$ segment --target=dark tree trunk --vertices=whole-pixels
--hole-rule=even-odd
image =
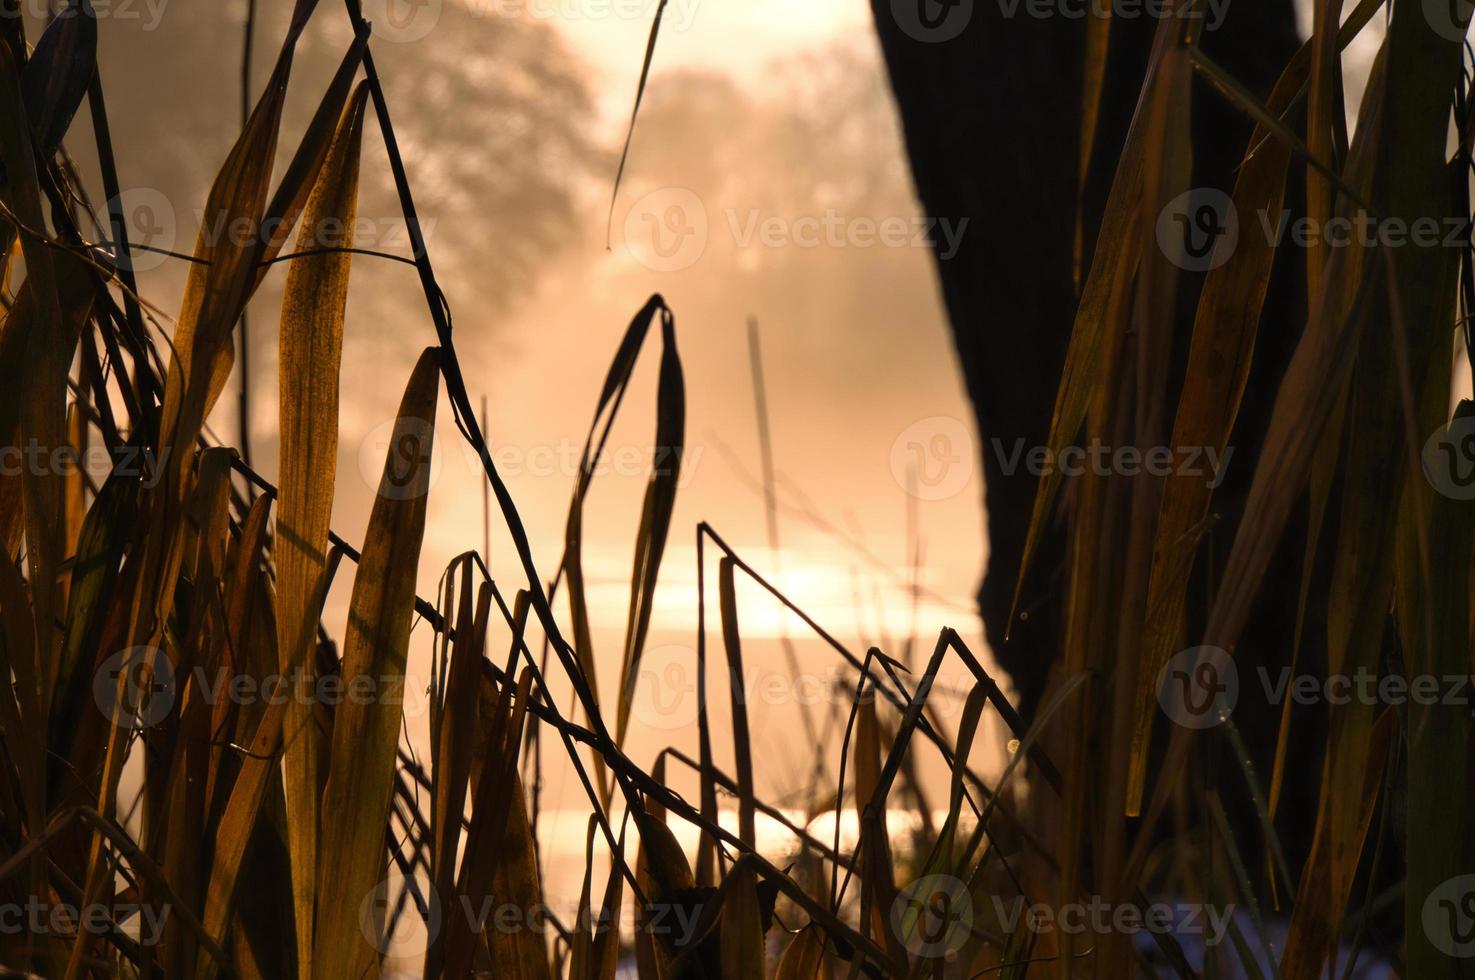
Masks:
[[[988,642],[1013,683],[1022,715],[1033,717],[1060,649],[1065,531],[1057,526],[1045,535],[1025,583],[1013,627],[1007,622],[1038,481],[1025,467],[1004,472],[1015,446],[1044,446],[1077,300],[1073,253],[1078,202],[1084,222],[1082,270],[1089,269],[1092,245],[1143,80],[1155,21],[1118,18],[1113,24],[1098,128],[1082,194],[1077,194],[1086,21],[1030,17],[1026,0],[1006,17],[1007,0],[872,0],[873,13],[899,110],[918,195],[927,216],[969,219],[960,249],[936,264],[955,343],[975,413],[984,475],[988,555],[979,597]],[[1233,540],[1281,377],[1305,322],[1305,254],[1296,248],[1281,248],[1264,306],[1250,378],[1230,442],[1236,455],[1216,496],[1189,595],[1209,596]],[[1203,49],[1263,101],[1298,45],[1290,0],[1234,4],[1221,27],[1202,35]],[[1288,663],[1301,581],[1307,523],[1300,513],[1289,522],[1235,656],[1245,686],[1264,669],[1272,675]],[[1316,807],[1324,710],[1299,708],[1276,824],[1280,846],[1294,868],[1309,854]],[[1196,80],[1192,106],[1193,185],[1229,191],[1253,127],[1243,114]],[[1256,810],[1224,742],[1209,743],[1199,774],[1231,787],[1224,801],[1247,861],[1265,853]],[[1241,697],[1234,717],[1253,758],[1267,776],[1280,723],[1280,705],[1268,698]],[[1202,275],[1182,274],[1170,378],[1181,379]],[[1324,625],[1314,614],[1305,624],[1301,663],[1309,668],[1325,656]],[[1296,160],[1287,174],[1285,207],[1301,215],[1306,167]],[[1203,629],[1206,608],[1189,602],[1186,641]],[[1309,613],[1324,608],[1324,585],[1314,578]],[[944,27],[940,35],[919,28],[919,8]],[[1259,233],[1257,216],[1240,215],[1240,234]],[[965,26],[946,19],[970,12]]]
[[[994,653],[1013,681],[1026,718],[1036,706],[1059,643],[1058,594],[1062,538],[1046,539],[1021,597],[1021,614],[1003,639],[1038,480],[1021,466],[1004,472],[1016,446],[1043,446],[1077,301],[1074,262],[1086,19],[1063,16],[1032,17],[1030,3],[993,0],[872,0],[873,13],[901,117],[917,193],[927,216],[969,220],[960,249],[936,263],[955,342],[975,414],[984,474],[989,553],[980,594],[980,608]],[[1079,203],[1084,217],[1082,269],[1089,267],[1091,244],[1142,82],[1155,21],[1119,16],[1114,20],[1095,150]],[[1203,34],[1203,46],[1262,99],[1297,45],[1290,0],[1258,0],[1232,6],[1221,25]],[[1250,123],[1205,87],[1196,84],[1194,102],[1195,184],[1228,189],[1250,133]],[[1283,364],[1301,320],[1297,290],[1278,284],[1267,301],[1266,317],[1286,326],[1265,340],[1264,356]],[[1241,421],[1259,434],[1279,369],[1254,376]],[[1188,280],[1183,291],[1189,311],[1197,283]],[[1180,317],[1179,335],[1192,324]]]

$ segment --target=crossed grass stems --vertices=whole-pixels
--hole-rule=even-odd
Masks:
[[[706,523],[697,528],[699,578],[704,577],[703,548],[708,539],[723,553],[723,599],[730,600],[734,568],[767,590],[847,662],[859,678],[845,727],[836,802],[844,799],[845,767],[860,707],[877,694],[902,713],[878,787],[865,807],[861,841],[848,857],[839,851],[839,822],[832,845],[819,840],[753,793],[750,752],[743,732],[739,780],[716,767],[704,709],[700,724],[700,761],[672,746],[662,751],[653,771],[663,772],[666,758],[675,759],[702,775],[702,803],[699,811],[623,754],[606,728],[593,692],[550,610],[558,577],[544,594],[527,539],[508,490],[494,468],[470,403],[454,348],[449,305],[436,282],[383,93],[367,42],[367,25],[348,1],[360,30],[344,65],[361,62],[409,230],[414,259],[355,248],[305,249],[264,259],[263,266],[337,251],[411,263],[417,268],[440,343],[437,362],[463,436],[479,455],[531,584],[518,592],[514,613],[475,552],[455,558],[466,574],[479,569],[514,640],[505,668],[481,658],[479,668],[498,691],[512,690],[521,660],[541,696],[526,702],[526,711],[556,731],[592,805],[593,817],[610,848],[614,865],[642,904],[647,900],[608,819],[609,791],[595,789],[577,747],[587,745],[610,771],[633,812],[653,804],[685,819],[702,830],[702,862],[732,860],[719,840],[773,881],[841,947],[889,971],[904,971],[906,966],[841,919],[840,907],[866,841],[876,837],[913,731],[920,731],[971,786],[961,793],[981,822],[966,853],[977,850],[989,816],[996,807],[1028,839],[1007,801],[954,758],[952,747],[924,713],[929,691],[949,649],[968,666],[984,696],[1021,740],[1020,759],[1028,755],[1058,786],[1058,776],[995,683],[955,631],[943,629],[920,685],[912,692],[900,675],[908,669],[873,647],[860,660],[745,561]],[[80,346],[91,392],[78,380],[66,379],[76,407],[112,447],[149,436],[147,424],[137,426],[132,437],[122,437],[105,387],[104,362],[121,379],[116,387],[131,419],[153,419],[138,395],[162,404],[166,369],[143,325],[154,322],[132,274],[100,78],[93,72],[87,87],[116,247],[115,264],[106,251],[81,244],[82,236],[58,208],[62,239],[53,239],[6,208],[7,218],[22,236],[81,258],[91,270],[119,288],[121,308],[104,292],[112,323],[124,329],[100,332],[105,348],[101,357],[90,341]],[[114,818],[87,806],[71,806],[51,816],[46,826],[0,865],[0,878],[7,878],[40,856],[51,842],[78,824],[110,842],[122,860],[107,862],[114,870],[149,881],[218,966],[228,972],[231,960],[189,903],[179,898],[162,869]],[[728,831],[717,822],[716,790],[738,796],[747,826],[758,810],[777,820],[831,864],[830,903],[825,906],[754,850],[751,840]],[[431,779],[413,757],[400,748],[392,817],[400,821],[403,839],[397,839],[392,821],[385,829],[389,855],[409,881],[417,867],[429,870],[430,828],[418,802],[418,791],[431,789]],[[557,655],[588,718],[589,728],[573,723],[556,708],[543,675],[549,649]],[[416,595],[415,610],[448,646],[457,633],[435,606]],[[278,489],[234,453],[229,464],[247,485],[272,500]],[[530,606],[545,631],[541,669],[522,637]],[[706,702],[705,589],[703,585],[698,634],[699,700]],[[143,963],[145,950],[116,927],[105,936],[129,961]],[[359,551],[331,529],[329,567],[361,558]],[[654,296],[637,318],[647,324],[658,314],[669,338],[674,319],[662,300]],[[232,507],[244,518],[254,499],[230,485]],[[734,664],[733,707],[742,703],[740,662]],[[67,880],[60,894],[74,900],[86,896],[82,888]],[[62,179],[46,190],[74,194],[73,185]],[[194,441],[200,450],[213,444],[203,431]],[[249,757],[251,748],[227,743],[223,747]],[[586,465],[590,474],[603,446],[603,438]],[[136,367],[133,379],[127,377],[125,349]],[[177,253],[179,259],[208,265],[209,260]],[[538,728],[532,728],[527,739],[537,745]],[[976,726],[979,706],[974,704],[970,726]],[[172,349],[170,338],[160,329],[157,335]],[[990,801],[980,809],[974,792]],[[603,431],[613,423],[617,400]],[[739,655],[729,640],[728,657]],[[640,88],[649,68],[649,49]],[[816,779],[824,763],[816,759]]]
[[[873,646],[862,659],[854,655],[738,555],[713,529],[703,523],[697,527],[698,588],[697,661],[700,717],[698,758],[694,759],[672,746],[661,752],[650,772],[633,763],[622,751],[623,717],[618,736],[610,736],[594,690],[584,643],[568,643],[550,607],[562,579],[573,592],[579,585],[566,556],[546,590],[533,558],[527,536],[508,489],[496,471],[468,395],[454,347],[450,306],[438,285],[421,232],[413,199],[368,42],[368,29],[354,0],[347,3],[357,35],[340,71],[352,74],[360,65],[385,146],[414,255],[411,260],[417,271],[439,342],[434,361],[451,403],[458,430],[477,452],[528,581],[510,606],[475,552],[453,559],[451,569],[458,567],[464,584],[477,571],[513,639],[505,664],[500,667],[476,651],[477,675],[510,712],[516,701],[515,723],[502,733],[510,738],[511,764],[516,765],[523,713],[530,713],[537,721],[525,734],[534,758],[533,824],[536,828],[541,771],[541,726],[550,726],[557,734],[590,803],[592,825],[608,846],[612,862],[611,890],[616,876],[631,887],[638,907],[650,902],[649,883],[624,857],[624,826],[617,835],[610,818],[613,791],[617,789],[625,801],[624,820],[635,816],[642,836],[652,828],[641,819],[652,814],[673,813],[700,829],[697,878],[711,881],[714,861],[728,869],[722,877],[722,896],[742,868],[752,870],[777,887],[807,914],[828,947],[859,966],[895,975],[915,974],[923,965],[907,963],[894,946],[885,947],[879,931],[866,929],[875,899],[885,891],[871,885],[880,868],[891,871],[884,824],[887,801],[899,783],[906,784],[911,740],[918,733],[937,748],[952,770],[953,790],[948,824],[955,825],[961,803],[966,802],[978,821],[961,853],[944,855],[950,866],[963,870],[972,886],[995,854],[1021,894],[1025,891],[1001,846],[989,846],[980,861],[967,871],[997,816],[1008,823],[1008,832],[1027,842],[1047,867],[1058,871],[1047,847],[1019,817],[1005,788],[1026,758],[1052,791],[1060,792],[1060,775],[1038,744],[1048,723],[1083,686],[1085,674],[1066,679],[1041,711],[1033,727],[1028,730],[991,678],[955,632],[944,628],[917,686],[910,689],[902,675],[911,672]],[[737,622],[734,581],[737,571],[760,586],[797,617],[856,672],[856,692],[846,720],[834,806],[838,812],[845,795],[845,772],[858,732],[876,720],[866,715],[878,695],[900,713],[881,767],[865,779],[872,786],[855,785],[857,799],[864,797],[858,842],[849,856],[840,853],[838,820],[834,842],[822,842],[788,820],[780,810],[758,799],[754,792],[741,677],[741,637]],[[53,241],[34,224],[11,212],[7,215],[19,233],[28,240],[82,255],[94,274],[119,287],[121,309],[106,288],[97,290],[108,320],[119,329],[100,331],[107,363],[120,379],[117,392],[136,425],[130,439],[149,439],[158,423],[151,406],[164,400],[166,370],[144,328],[143,306],[127,259],[129,247],[122,217],[117,211],[118,185],[100,79],[94,70],[86,86],[98,148],[104,186],[115,206],[109,217],[119,249],[116,267],[99,258],[83,244],[64,207],[53,208],[63,241]],[[230,959],[219,944],[219,938],[185,901],[178,900],[165,872],[110,814],[88,807],[69,807],[54,815],[0,867],[0,877],[8,877],[40,857],[50,842],[79,823],[117,850],[117,856],[102,862],[122,872],[125,864],[170,901],[182,923],[221,971],[230,972]],[[731,678],[736,776],[726,774],[715,765],[706,713],[706,623],[705,546],[709,541],[719,552],[719,587],[724,650]],[[433,870],[435,829],[422,812],[418,793],[434,790],[434,780],[412,756],[396,748],[398,766],[385,840],[388,854],[409,882],[417,869]],[[624,394],[630,368],[650,326],[659,321],[664,343],[663,368],[673,367],[679,382],[680,365],[674,346],[674,317],[658,295],[637,314],[616,359],[585,450],[585,473],[592,473]],[[751,824],[757,811],[778,819],[802,844],[830,863],[831,872],[827,901],[817,900],[786,871],[773,866],[756,851]],[[1304,146],[1279,118],[1244,93],[1191,43],[1182,48],[1195,70],[1244,108],[1273,138],[1287,144],[1341,192],[1361,203],[1354,190]],[[989,788],[965,763],[981,712],[986,704],[1000,716],[1019,743],[998,785]],[[960,659],[976,681],[956,739],[948,739],[928,710],[934,682],[949,652]],[[113,446],[122,443],[102,369],[103,361],[90,334],[80,346],[85,377],[92,387],[90,404],[82,383],[70,382],[77,402]],[[643,602],[647,612],[665,536],[662,518],[668,523],[670,502],[649,493],[640,543],[646,557],[646,588],[632,587],[632,606]],[[1293,883],[1277,844],[1272,820],[1242,742],[1232,724],[1220,729],[1228,740],[1254,800],[1274,866],[1272,877]],[[432,627],[438,638],[439,691],[445,691],[462,620],[453,625],[449,601],[444,611],[416,596],[415,611]],[[557,709],[545,679],[550,655],[558,661],[588,722],[581,726]],[[1238,860],[1223,811],[1211,797],[1213,827],[1235,864],[1235,871],[1263,944],[1264,922],[1251,897],[1246,871]],[[665,766],[670,759],[696,771],[701,782],[701,799],[695,807],[665,785]],[[840,909],[852,876],[862,878],[859,931],[844,920]],[[717,789],[738,797],[740,829],[735,835],[718,822]],[[71,200],[74,192],[63,174],[48,167],[39,174],[46,193],[55,201]],[[1165,956],[1180,976],[1192,975],[1181,949],[1170,935],[1153,933]],[[268,500],[277,490],[240,458],[231,458],[230,466]],[[1175,731],[1164,772],[1176,772],[1186,760],[1186,746],[1193,735]],[[120,953],[137,964],[148,956],[117,929],[106,937]],[[341,537],[329,531],[331,569],[344,556],[357,563],[361,555]],[[530,615],[535,616],[543,634],[542,656],[535,659],[523,636]],[[96,890],[97,874],[89,873],[87,884],[61,881],[57,889],[65,896],[88,896]],[[1364,2],[1343,30],[1343,43],[1366,23],[1378,5]],[[1012,973],[1034,959],[1009,936],[1003,941],[1018,957],[997,968]],[[660,18],[659,10],[647,49],[635,102],[636,113],[647,78]],[[1164,779],[1143,823],[1149,830],[1162,812]],[[676,409],[663,387],[658,413],[658,431]],[[239,516],[247,514],[254,502],[231,487],[232,505]],[[1149,832],[1143,829],[1128,867],[1140,869]],[[626,665],[638,665],[641,641],[627,638]],[[309,257],[328,250],[307,250],[269,258],[264,263]],[[592,778],[581,757],[580,745],[591,750],[596,769]],[[581,939],[573,930],[557,925],[565,941],[574,948]],[[709,929],[720,902],[704,910],[703,926]],[[124,349],[137,367],[134,379],[127,378]],[[1395,280],[1392,253],[1382,252],[1391,280]],[[456,818],[463,829],[474,830],[474,822],[459,813]],[[628,687],[621,685],[621,715],[626,714]],[[581,480],[574,507],[580,505],[588,480]],[[251,749],[231,744],[229,749],[249,758]],[[202,447],[210,444],[203,434],[191,441]],[[824,762],[816,759],[816,783]],[[1382,847],[1384,827],[1379,829],[1378,850]],[[1134,891],[1138,904],[1145,904],[1140,891]],[[298,4],[310,14],[313,3]],[[920,788],[909,787],[920,801]],[[734,862],[728,847],[740,855]],[[939,856],[935,849],[928,866]],[[1236,931],[1237,946],[1244,947]]]

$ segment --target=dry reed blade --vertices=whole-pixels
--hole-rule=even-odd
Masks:
[[[369,951],[359,933],[358,905],[382,877],[384,846],[383,824],[389,806],[402,713],[405,663],[414,601],[415,576],[424,528],[429,484],[430,455],[437,395],[438,350],[431,348],[422,354],[410,378],[395,424],[395,433],[365,537],[365,547],[355,579],[343,655],[343,677],[372,679],[375,694],[368,704],[345,703],[337,709],[322,808],[323,821],[317,891],[347,896],[346,900],[319,904],[314,921],[313,975],[337,976],[363,962]],[[400,440],[414,446],[409,454]]]
[[[332,510],[338,441],[339,379],[351,255],[329,251],[293,262],[287,272],[279,331],[279,484],[274,554],[277,570],[279,667],[295,691],[316,682],[312,653],[328,567],[328,533]],[[306,977],[311,965],[316,876],[319,868],[319,808],[325,775],[319,769],[326,739],[314,722],[311,703],[290,697],[284,725],[288,734],[283,763],[299,976]],[[351,246],[357,206],[358,171],[366,93],[361,88],[340,120],[303,214],[296,250]],[[343,241],[324,240],[341,228]]]
[[[1184,383],[1169,445],[1215,447],[1222,459],[1248,379],[1260,318],[1276,251],[1273,241],[1247,234],[1228,261],[1209,272],[1197,308]],[[1213,492],[1200,478],[1176,473],[1166,479],[1153,548],[1152,567],[1143,632],[1143,659],[1138,668],[1126,802],[1128,816],[1139,813],[1146,772],[1146,756],[1155,707],[1157,678],[1181,632],[1188,575],[1199,542],[1191,530],[1206,517]],[[1290,152],[1282,143],[1266,142],[1269,133],[1257,127],[1249,146],[1258,148],[1243,162],[1231,201],[1237,214],[1280,212]],[[1281,112],[1302,85],[1307,59],[1299,56],[1279,79],[1268,103],[1272,112]]]

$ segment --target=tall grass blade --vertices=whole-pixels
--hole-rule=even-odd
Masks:
[[[327,552],[338,444],[339,380],[351,255],[334,250],[296,260],[288,268],[279,327],[279,483],[274,556],[277,569],[279,666],[297,691],[315,682],[315,634],[328,564]],[[325,739],[313,720],[314,708],[308,700],[290,697],[284,725],[288,734],[283,765],[298,963],[303,972],[311,967],[315,882],[318,870],[319,806],[325,774],[318,770]],[[361,88],[339,123],[331,147],[303,214],[296,247],[299,252],[351,247],[356,214],[359,161],[366,94]]]
[[[415,596],[415,578],[425,521],[438,384],[438,349],[430,348],[417,361],[399,409],[393,439],[368,527],[351,600],[342,669],[344,678],[369,678],[376,694],[367,704],[344,703],[336,712],[330,754],[330,767],[323,798],[318,893],[345,896],[345,900],[319,903],[314,924],[313,974],[320,977],[340,976],[362,965],[369,954],[359,928],[359,905],[381,879],[385,861],[384,826],[394,779],[396,746],[399,737],[406,656]]]

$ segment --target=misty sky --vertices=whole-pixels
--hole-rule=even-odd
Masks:
[[[612,4],[609,16],[568,16],[591,6],[432,2],[419,8],[365,7],[382,27],[373,44],[434,262],[455,318],[457,343],[472,400],[486,396],[493,454],[514,494],[545,578],[556,572],[578,456],[609,361],[630,318],[654,291],[673,308],[687,391],[687,455],[649,641],[648,686],[641,686],[627,748],[642,763],[667,744],[694,745],[695,720],[688,676],[696,628],[695,526],[704,519],[857,655],[873,643],[900,657],[914,633],[923,659],[945,624],[983,648],[972,597],[985,559],[977,449],[925,242],[986,231],[921,223],[864,4],[671,3],[606,245],[610,192],[653,7]],[[240,127],[242,3],[173,0],[100,21],[100,59],[132,240],[190,252],[209,185]],[[348,542],[361,542],[385,450],[382,439],[418,352],[435,338],[412,267],[362,256],[354,260],[346,330],[334,527]],[[657,336],[641,360],[586,509],[585,556],[601,690],[617,690],[633,544],[653,443]],[[483,545],[483,482],[442,401],[419,592],[430,599],[450,558]],[[829,683],[841,662],[771,600],[746,587],[738,592],[748,667],[757,678],[789,677],[778,639],[790,634],[806,680]],[[284,272],[273,272],[250,305],[252,461],[269,479],[277,473],[276,315]],[[323,2],[298,48],[278,159],[287,160],[350,36],[341,5]],[[803,787],[796,695],[756,699],[751,708],[760,793],[777,798]],[[364,140],[359,215],[371,238],[356,245],[409,254],[377,126],[369,122]],[[779,553],[768,548],[746,321],[760,324],[781,511]],[[182,262],[153,254],[140,281],[169,332],[183,283]],[[430,631],[419,624],[412,639],[409,736],[422,752]],[[288,3],[260,3],[251,82],[258,91],[280,44]],[[508,536],[493,513],[488,564],[509,596],[523,581]],[[96,204],[103,201],[85,106],[68,142]],[[700,229],[670,261],[658,254],[674,200]],[[354,567],[342,566],[324,615],[331,635],[341,638]],[[209,423],[220,440],[237,442],[236,376]],[[577,805],[577,784],[551,768],[546,806]],[[720,681],[711,714],[719,733],[731,723]],[[923,594],[912,601],[912,558]]]
[[[672,306],[686,382],[688,454],[654,616],[651,646],[678,660],[695,644],[695,524],[705,520],[853,650],[874,643],[899,654],[914,634],[925,651],[943,624],[982,646],[972,598],[985,555],[977,454],[1009,448],[978,445],[943,319],[926,241],[989,231],[926,222],[915,201],[864,0],[671,0],[605,248],[610,189],[655,3],[645,0],[369,0],[375,51],[440,280],[455,316],[457,342],[473,400],[486,395],[493,452],[516,498],[545,577],[556,570],[576,463],[608,361],[630,317],[653,291]],[[188,252],[208,185],[240,126],[242,1],[142,0],[100,21],[100,55],[128,214],[148,219],[133,237]],[[351,543],[361,540],[382,458],[382,437],[418,351],[435,339],[412,268],[364,257],[354,262],[345,345],[334,527]],[[586,511],[586,552],[601,688],[616,687],[633,543],[650,457],[658,344],[652,338],[613,433],[609,471],[597,481]],[[443,404],[419,593],[431,597],[447,560],[483,544],[482,481]],[[283,275],[270,276],[250,308],[253,461],[269,477],[276,473],[275,317]],[[341,6],[322,3],[298,51],[279,159],[286,159],[350,36]],[[836,661],[770,600],[743,592],[741,615],[756,669],[781,670],[776,638],[793,634],[805,672],[828,673]],[[365,134],[359,214],[373,238],[358,244],[404,255],[409,250],[375,124]],[[780,552],[768,549],[746,320],[760,324],[780,491]],[[276,54],[289,4],[260,3],[251,82],[259,86]],[[181,263],[158,255],[143,276],[144,293],[167,313],[178,309]],[[488,563],[509,594],[522,577],[494,513]],[[790,737],[794,706],[755,706],[757,739]],[[83,107],[70,144],[95,199],[102,199]],[[342,570],[326,611],[331,631],[340,636],[353,569]],[[637,758],[680,736],[661,725],[643,732],[639,717],[630,737]],[[234,442],[238,418],[231,390],[211,420],[217,435]],[[428,631],[417,628],[411,672],[424,671]],[[914,554],[923,594],[914,605],[908,586]],[[762,792],[781,790],[796,774],[782,770]]]

